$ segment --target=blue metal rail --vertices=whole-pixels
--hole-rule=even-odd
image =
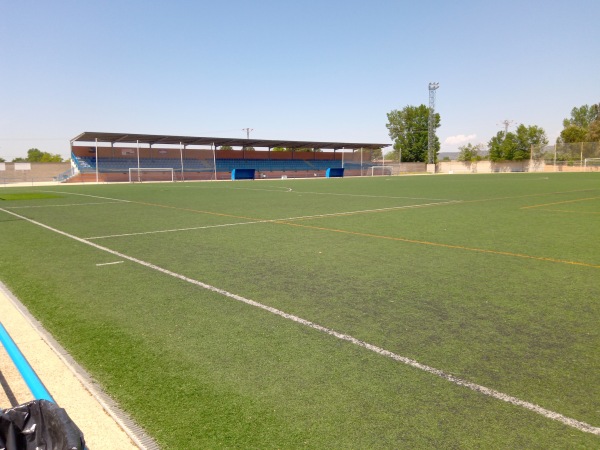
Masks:
[[[2,324],[0,322],[0,342],[4,347],[24,380],[35,399],[39,400],[44,399],[56,403],[55,401],[35,372],[15,343]]]

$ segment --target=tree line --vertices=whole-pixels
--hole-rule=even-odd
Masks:
[[[28,150],[26,158],[20,157],[14,158],[11,162],[36,162],[34,163],[43,162],[64,162],[62,156],[58,154],[53,154],[46,152],[44,152],[36,148],[32,148]],[[7,162],[2,158],[0,157],[0,162]]]
[[[429,108],[423,104],[418,106],[409,105],[400,110],[394,110],[387,114],[388,121],[386,125],[390,137],[394,142],[392,151],[386,154],[386,159],[405,162],[426,162],[428,155],[428,142]],[[485,159],[493,161],[518,161],[530,159],[531,146],[536,145],[548,145],[548,139],[544,129],[536,125],[519,124],[515,131],[500,131],[488,141],[487,147],[483,144],[467,144],[459,147],[459,153],[458,160],[470,162]],[[556,143],[600,142],[600,103],[572,108],[571,117],[563,120],[563,129]],[[440,149],[440,143],[438,137],[434,135],[434,140],[433,144],[436,163]],[[433,120],[434,132],[441,124],[439,113],[435,113]]]
[[[386,125],[390,138],[394,141],[393,150],[385,155],[386,159],[405,162],[426,162],[428,158],[429,109],[425,104],[417,106],[408,105],[401,110],[394,110],[387,114],[388,121]],[[467,144],[459,147],[458,161],[478,161],[486,158],[492,161],[519,161],[529,159],[532,145],[547,145],[548,141],[545,130],[540,126],[519,124],[515,131],[500,131],[487,142],[487,156],[484,144]],[[563,119],[563,128],[556,143],[600,142],[600,103],[575,107],[571,111],[570,118]],[[63,158],[58,154],[53,154],[34,148],[28,150],[26,158],[16,158],[11,162],[63,162]],[[434,131],[441,126],[440,114],[436,112],[433,119],[434,139],[434,161],[437,162],[440,149],[440,141]],[[321,152],[321,149],[299,148],[295,152]],[[287,151],[291,150],[281,147],[274,147],[272,151]],[[381,151],[371,153],[375,159],[381,157]],[[219,150],[232,150],[231,146],[222,146]],[[255,151],[253,147],[245,147],[244,151]],[[0,162],[6,162],[1,156]]]

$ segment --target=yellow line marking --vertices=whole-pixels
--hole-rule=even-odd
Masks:
[[[600,212],[594,211],[582,211],[570,210],[550,209],[542,209],[542,211],[559,212],[575,214],[600,214]]]
[[[243,216],[224,213],[220,213],[211,211],[200,210],[167,205],[136,201],[129,201],[132,203],[139,204],[147,206],[151,206],[165,208],[185,211],[205,214],[242,219],[256,221],[265,220],[261,219]]]
[[[593,197],[589,198],[571,200],[568,200],[543,204],[528,206],[522,207],[519,209],[528,209],[554,205],[560,204],[571,203],[586,201],[595,200],[600,199],[600,197]]]
[[[358,236],[374,238],[409,243],[432,246],[453,249],[457,249],[475,252],[522,258],[550,262],[588,267],[600,269],[600,265],[581,262],[558,259],[554,258],[533,256],[524,254],[502,251],[476,248],[450,244],[438,243],[434,242],[417,240],[399,237],[386,236],[338,229],[314,226],[304,224],[285,222],[274,222],[293,226],[307,228],[323,231],[335,232]]]
[[[599,189],[580,189],[582,190],[562,191],[546,193],[530,194],[515,196],[511,196],[490,198],[469,200],[463,200],[462,203],[481,202],[504,200],[516,199],[523,198],[536,197],[554,195],[560,195],[564,194],[595,191]]]
[[[527,255],[523,254],[476,248],[434,242],[415,240],[406,238],[386,236],[344,230],[293,223],[278,219],[267,220],[271,223],[307,228],[325,231],[342,233],[359,236],[425,245],[484,253],[529,259],[595,268],[600,268],[600,265],[596,265],[588,263]],[[126,202],[150,206],[162,207],[163,208],[188,211],[212,215],[245,219],[255,221],[265,221],[265,219],[260,219],[223,213],[213,212],[145,202],[133,201],[126,201]],[[584,190],[569,191],[546,194],[532,194],[523,196],[476,200],[460,202],[461,203],[484,201],[491,201],[505,199],[545,195],[552,195],[566,193],[592,191],[597,189],[588,189]]]

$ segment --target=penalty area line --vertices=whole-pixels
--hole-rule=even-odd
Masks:
[[[125,262],[121,260],[121,261],[110,262],[106,263],[100,263],[96,264],[97,267],[104,266],[113,265],[123,263]]]
[[[233,293],[142,260],[135,258],[86,240],[13,212],[0,208],[0,210],[33,224],[76,241],[116,256],[136,263],[159,272],[237,301],[264,310],[273,314],[350,343],[396,361],[444,379],[456,385],[465,387],[471,390],[501,401],[520,407],[581,431],[600,436],[600,428],[544,408],[540,406],[478,384],[470,382],[430,366],[421,363],[413,359],[389,351],[346,334],[341,333],[305,319]]]

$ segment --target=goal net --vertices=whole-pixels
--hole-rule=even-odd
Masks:
[[[129,182],[142,182],[163,181],[167,181],[171,182],[175,181],[174,172],[174,168],[129,168]]]
[[[393,175],[393,168],[390,166],[371,166],[369,169],[371,177],[372,176],[386,176]]]

